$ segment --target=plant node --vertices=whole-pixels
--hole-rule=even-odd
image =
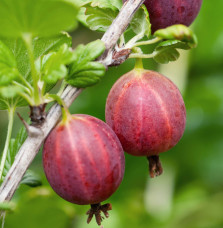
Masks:
[[[114,50],[112,57],[112,64],[108,65],[111,66],[118,66],[127,60],[128,58],[131,53],[131,49],[123,49],[121,50]]]
[[[88,216],[87,223],[89,224],[91,221],[94,215],[95,215],[96,221],[98,225],[101,225],[101,223],[104,218],[105,217],[101,216],[101,213],[102,211],[107,219],[109,216],[108,211],[111,210],[112,210],[112,205],[110,203],[102,205],[99,203],[97,204],[91,204],[91,209],[86,213]]]
[[[46,103],[42,104],[41,104],[37,106],[30,106],[30,111],[31,109],[30,116],[32,124],[30,125],[34,126],[41,125],[44,121],[46,117],[45,106],[46,108]]]
[[[162,174],[163,173],[163,169],[158,155],[154,155],[152,156],[148,156],[147,158],[149,162],[149,167],[150,177],[153,178]]]

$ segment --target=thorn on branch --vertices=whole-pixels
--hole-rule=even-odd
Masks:
[[[33,137],[35,137],[43,134],[42,130],[41,129],[30,125],[23,119],[21,115],[17,112],[17,114],[20,120],[21,120],[25,127],[28,134],[28,136]]]

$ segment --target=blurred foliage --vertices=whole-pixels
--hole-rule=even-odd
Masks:
[[[165,173],[160,177],[153,180],[149,179],[146,159],[131,156],[126,154],[126,170],[123,182],[118,190],[109,200],[113,205],[113,209],[110,213],[110,218],[103,221],[103,227],[132,228],[138,227],[143,228],[223,228],[223,222],[223,90],[223,31],[222,16],[223,0],[218,0],[205,0],[201,12],[193,28],[199,39],[198,47],[190,52],[189,77],[188,84],[184,95],[187,111],[187,126],[184,136],[177,146],[170,151],[161,155]],[[58,197],[50,188],[43,174],[40,152],[32,165],[32,169],[36,170],[42,177],[44,186],[33,189],[21,185],[13,199],[16,206],[14,211],[6,214],[5,228],[15,228],[19,227],[28,228],[47,227],[62,228],[81,228],[86,227],[90,228],[97,227],[95,220],[87,226],[85,213],[90,206],[83,206],[73,205]],[[130,59],[118,68],[111,68],[99,84],[86,90],[79,96],[70,109],[72,113],[88,113],[104,120],[104,112],[106,97],[113,83],[122,75],[132,69],[134,61]],[[94,39],[99,38],[101,34],[93,33],[81,27],[73,35],[73,40],[75,44],[88,42]],[[157,69],[157,65],[153,61],[147,60],[143,63],[147,69]],[[2,130],[5,126],[5,113],[0,120]],[[5,138],[5,131],[1,130],[1,138]]]

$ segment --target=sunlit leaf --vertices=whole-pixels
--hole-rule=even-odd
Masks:
[[[40,56],[48,54],[50,52],[58,51],[62,45],[66,44],[70,47],[72,43],[71,37],[66,33],[61,34],[51,38],[36,38],[33,40],[34,56],[37,60]],[[7,45],[13,54],[15,59],[16,59],[17,67],[20,73],[30,82],[32,82],[32,80],[30,76],[30,65],[26,47],[25,47],[24,43],[21,39],[17,38],[19,39],[2,39],[2,42]],[[11,100],[10,104],[11,103],[16,103],[16,106],[22,106],[27,105],[27,103],[23,98],[19,97],[15,100]],[[0,98],[0,109],[2,110],[7,109],[7,105],[6,107],[4,100],[3,103]],[[46,91],[50,90],[54,85],[50,84],[48,85],[47,86]]]
[[[191,49],[191,48],[190,44],[176,40],[166,40],[168,41],[164,41],[158,44],[155,50],[156,56],[155,54],[154,60],[159,63],[164,64],[168,63],[172,61],[176,61],[179,57],[180,55],[178,51],[176,50],[179,49],[187,50]]]
[[[145,6],[143,5],[136,13],[131,23],[131,27],[133,31],[137,34],[143,34],[148,37],[150,36],[151,30],[151,26],[149,18],[149,15],[147,10]]]
[[[49,53],[49,54],[42,57],[38,60],[38,64],[37,64],[42,76],[42,80],[48,83],[52,84],[63,78],[67,75],[67,70],[66,65],[67,65],[72,62],[73,57],[73,53],[71,49],[65,44],[63,46],[62,45],[58,51],[58,52]]]
[[[175,25],[168,27],[164,29],[157,30],[154,34],[157,37],[159,37],[166,40],[176,40],[184,42],[188,44],[191,48],[196,47],[197,43],[197,39],[195,35],[192,31],[191,29],[186,26],[182,25]]]
[[[97,83],[105,73],[105,66],[102,64],[98,62],[94,62],[94,60],[98,57],[104,52],[105,48],[104,44],[101,40],[97,40],[95,41],[90,43],[86,45],[79,45],[76,49],[74,53],[74,59],[72,64],[70,65],[69,72],[68,76],[65,78],[67,82],[68,83],[73,86],[81,88],[93,85]]]
[[[15,38],[22,37],[28,33],[32,35],[32,37],[41,37],[50,36],[58,34],[62,31],[69,31],[76,27],[76,16],[79,10],[74,5],[66,1],[60,0],[0,0],[0,23],[1,27],[0,32],[0,36],[7,37]]]
[[[2,99],[6,99],[6,100],[10,98],[12,98],[16,96],[21,92],[24,90],[20,87],[16,85],[8,85],[10,86],[0,87],[0,94],[2,98]]]
[[[0,42],[0,86],[4,86],[9,84],[12,80],[16,78],[18,74],[16,61],[14,56],[13,54],[7,46],[1,41]]]
[[[116,17],[119,11],[115,6],[107,1],[90,1],[90,3],[84,5],[84,10],[81,11],[82,13],[79,17],[82,22],[88,26],[91,30],[95,30],[105,32],[111,24]]]

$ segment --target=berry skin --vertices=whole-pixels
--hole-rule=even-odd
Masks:
[[[113,86],[108,96],[106,104],[106,122],[114,131],[118,137],[125,151],[130,154],[136,156],[154,157],[156,165],[160,162],[155,157],[159,155],[159,153],[167,151],[176,145],[181,138],[185,129],[186,115],[185,106],[181,95],[177,87],[167,78],[157,72],[145,70],[136,70],[136,69],[121,77]]]
[[[146,0],[144,3],[146,6],[150,15],[150,19],[152,26],[152,31],[154,32],[159,29],[165,28],[172,25],[177,24],[182,24],[187,26],[191,25],[197,16],[200,10],[202,4],[202,0]]]
[[[75,115],[71,115],[65,123],[62,122],[55,127],[49,135],[45,142],[43,152],[43,165],[46,176],[51,186],[58,195],[70,202],[81,205],[91,204],[93,209],[98,211],[88,211],[89,216],[88,223],[91,219],[95,213],[98,224],[100,224],[100,209],[108,216],[107,211],[111,209],[111,204],[100,206],[100,203],[110,197],[116,190],[119,186],[123,178],[125,165],[123,149],[116,135],[108,125],[102,121],[94,117],[86,115],[77,114]]]
[[[144,4],[145,4],[149,13],[150,21],[152,25],[152,32],[154,33],[156,30],[168,27],[169,26],[176,24],[182,24],[187,26],[191,25],[197,16],[200,10],[202,3],[203,0],[145,0]]]

